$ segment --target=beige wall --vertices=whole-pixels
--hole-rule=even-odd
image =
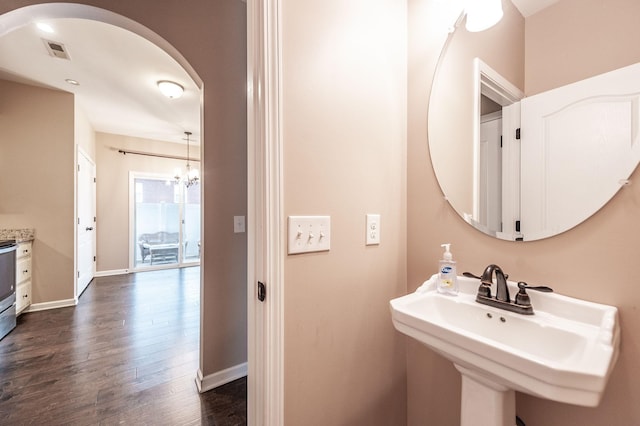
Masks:
[[[163,0],[159,10],[157,0],[139,0],[127,2],[114,2],[110,0],[85,0],[68,2],[93,5],[125,16],[155,32],[180,52],[205,83],[203,116],[204,136],[204,229],[202,309],[203,313],[202,342],[203,355],[201,369],[207,375],[246,362],[246,234],[233,234],[233,215],[246,214],[246,6],[241,0],[191,0],[186,8],[184,0]],[[0,14],[17,8],[43,2],[36,0],[15,0],[0,3]],[[55,243],[69,248],[69,253],[73,254],[73,239],[65,236]],[[73,145],[71,145],[70,161],[73,161]],[[71,175],[69,187],[73,189],[73,175]],[[40,161],[45,162],[51,159],[41,156]],[[66,217],[74,217],[72,211]],[[73,200],[68,205],[73,208]],[[68,226],[73,226],[72,219]]]
[[[640,27],[637,23],[637,18],[640,14],[640,3],[636,0],[563,0],[527,19],[526,30],[526,69],[525,92],[528,96],[635,63],[640,62],[640,51],[635,44],[640,38]],[[612,43],[611,39],[618,40]]]
[[[640,249],[636,236],[640,234],[640,184],[624,188],[613,200],[586,222],[559,236],[535,242],[517,243],[495,240],[475,230],[462,221],[443,198],[431,167],[427,143],[426,104],[438,54],[444,40],[444,33],[435,34],[430,28],[438,28],[438,15],[434,0],[409,0],[409,107],[407,187],[408,191],[408,291],[412,291],[434,272],[441,251],[439,244],[445,241],[453,243],[459,271],[481,271],[488,263],[497,262],[514,278],[552,286],[559,293],[619,307],[622,332],[621,354],[601,404],[596,408],[586,408],[552,402],[520,394],[517,395],[517,412],[528,425],[561,426],[572,424],[599,426],[605,424],[635,425],[640,417],[640,369],[637,364],[640,354],[637,338],[640,333],[640,315],[637,308],[640,300],[635,278]],[[407,338],[408,400],[409,425],[430,424],[444,426],[459,424],[460,376],[451,363]],[[618,43],[628,47],[631,54],[638,53],[630,39],[623,38]],[[615,9],[612,1],[598,1],[599,6]],[[570,29],[574,20],[568,19],[561,24]],[[631,180],[639,178],[637,170]],[[620,4],[636,3],[620,0]]]
[[[285,215],[331,215],[331,248],[329,252],[287,256],[285,263],[285,425],[403,425],[406,418],[405,393],[405,356],[403,338],[394,331],[390,320],[388,300],[405,292],[405,212],[406,50],[406,9],[404,3],[393,0],[314,1],[284,0],[282,4],[283,74],[284,187]],[[381,213],[381,245],[365,247],[365,217],[367,213]]]
[[[2,134],[0,145],[0,168],[2,175],[0,182],[0,228],[35,228],[35,240],[33,244],[33,277],[32,281],[33,303],[73,299],[74,293],[74,100],[73,94],[0,80],[0,127]]]
[[[172,175],[176,168],[184,169],[185,161],[179,160],[129,154],[125,156],[117,151],[121,149],[181,156],[186,156],[186,145],[96,132],[97,201],[97,272],[103,272],[125,270],[129,268],[130,243],[129,236],[129,196],[130,172],[137,172]],[[199,163],[193,163],[199,168]]]
[[[96,149],[95,132],[86,114],[81,105],[78,104],[77,98],[74,97],[74,137],[76,146],[83,150],[86,155],[95,163],[96,159]]]

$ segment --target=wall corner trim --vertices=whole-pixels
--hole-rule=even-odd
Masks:
[[[74,297],[73,299],[67,299],[54,301],[46,302],[32,304],[23,312],[33,312],[54,309],[68,307],[76,306],[78,302]]]
[[[231,382],[242,377],[247,376],[248,370],[246,362],[209,375],[205,377],[200,369],[198,369],[196,378],[195,380],[199,393],[202,393]]]
[[[129,273],[129,269],[115,269],[117,270],[112,270],[96,271],[94,275],[94,277],[102,277],[120,275],[124,275]]]

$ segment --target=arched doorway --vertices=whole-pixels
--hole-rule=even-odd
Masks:
[[[122,50],[125,43],[133,43],[134,47],[126,46],[130,54],[142,54],[135,46],[145,49],[152,47],[150,55],[163,55],[169,57],[178,66],[162,67],[138,79],[152,91],[157,90],[155,81],[168,78],[179,68],[178,79],[188,95],[196,100],[195,118],[192,122],[183,117],[171,115],[175,110],[161,111],[168,116],[168,121],[176,119],[175,126],[167,126],[166,122],[157,119],[158,113],[153,118],[161,130],[149,138],[158,139],[162,131],[168,134],[166,141],[171,141],[170,132],[176,133],[179,141],[186,130],[200,138],[203,127],[201,114],[203,99],[203,81],[182,55],[163,38],[142,25],[118,14],[87,5],[57,3],[33,5],[10,11],[0,15],[0,37],[9,37],[41,21],[74,27],[74,38],[81,31],[96,32],[113,44],[113,48]],[[47,289],[36,289],[36,310],[68,306],[76,304],[81,291],[77,285],[80,257],[76,226],[65,226],[77,221],[80,225],[79,191],[74,194],[70,185],[61,189],[56,201],[50,208],[40,208],[42,217],[52,219],[45,224],[32,214],[28,220],[41,224],[35,228],[43,250],[35,256],[41,266],[41,275],[50,275],[56,278],[47,281]],[[54,161],[60,163],[56,171],[48,174],[62,176],[56,184],[80,181],[80,166],[77,170],[73,165],[78,163],[80,154],[91,154],[92,149],[84,149],[78,141],[78,134],[84,134],[83,129],[78,129],[78,122],[91,124],[91,117],[81,117],[76,113],[77,99],[80,95],[73,90],[79,82],[79,91],[86,90],[81,77],[74,80],[68,79],[68,89],[40,79],[36,75],[24,73],[24,68],[4,67],[14,82],[37,86],[45,92],[52,88],[61,93],[69,92],[70,101],[65,101],[69,107],[70,115],[62,126],[66,129],[57,140],[43,140],[43,145],[61,142],[65,148],[53,147],[52,151],[60,152],[59,158],[41,158],[42,163]],[[60,34],[45,35],[41,37],[45,43],[37,47],[51,49],[56,53],[68,54],[72,57],[54,60],[78,62],[79,56],[91,54],[86,48],[74,50],[71,42],[66,48],[63,42],[57,42]],[[106,86],[103,90],[116,92],[114,85],[124,81],[119,77],[92,82]],[[103,66],[100,61],[113,60],[103,48],[95,49],[94,60]],[[126,57],[119,65],[126,73],[138,71]],[[51,192],[43,183],[36,183],[41,192],[30,194],[31,198],[44,197],[44,193]],[[127,129],[113,131],[119,136],[141,138],[139,134],[131,135]],[[135,126],[140,120],[131,116],[135,106],[127,117],[126,111],[120,120],[129,119]],[[108,269],[115,274],[127,272],[127,265]],[[152,108],[161,109],[162,99],[155,99],[149,102]],[[79,67],[87,78],[90,71],[81,68],[88,66],[85,57]],[[33,151],[30,158],[47,156],[49,152]],[[41,63],[38,72],[54,72]],[[123,97],[122,102],[136,103],[135,97],[127,98]],[[117,232],[126,233],[127,222],[120,226]],[[55,243],[59,245],[53,250],[44,250]],[[18,66],[30,61],[16,61]],[[38,121],[32,127],[43,126]],[[174,151],[181,152],[184,148],[178,147]],[[111,200],[115,194],[107,194]],[[194,378],[202,374],[194,372]],[[52,59],[43,54],[46,60]],[[109,113],[105,107],[103,113]],[[78,43],[87,41],[79,39]],[[127,90],[138,90],[131,87]]]
[[[208,131],[202,138],[202,143],[207,145],[203,155],[204,204],[203,213],[205,223],[202,248],[203,264],[201,291],[201,346],[200,369],[197,381],[207,390],[240,374],[246,374],[247,366],[247,323],[247,288],[246,284],[247,236],[233,233],[233,216],[247,213],[246,109],[246,21],[247,5],[243,1],[229,0],[214,2],[206,0],[193,0],[187,9],[181,2],[166,2],[159,7],[155,0],[144,0],[114,4],[107,0],[83,0],[93,6],[67,3],[33,4],[35,0],[19,0],[8,5],[0,5],[0,35],[37,17],[89,19],[118,26],[142,36],[172,56],[188,73],[201,90],[206,85],[206,92],[202,91],[203,125]],[[72,299],[72,290],[70,286],[64,297]],[[64,257],[73,257],[73,246]]]

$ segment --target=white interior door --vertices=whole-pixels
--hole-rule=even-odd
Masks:
[[[634,170],[640,159],[640,144],[638,140],[640,91],[640,63],[539,94],[522,100],[522,141],[521,146],[522,164],[522,230],[525,240],[535,239],[565,231],[586,219],[594,212],[600,209],[617,191]]]
[[[77,276],[76,297],[79,297],[86,288],[95,275],[95,260],[96,252],[95,235],[96,219],[95,221],[96,202],[95,191],[96,187],[95,176],[95,164],[82,150],[78,149],[77,182],[77,240],[76,244],[77,252]]]
[[[520,196],[521,180],[521,149],[520,145],[521,140],[517,138],[517,129],[521,129],[521,117],[520,102],[514,102],[513,104],[502,107],[502,146],[501,150],[502,168],[502,233],[496,234],[502,239],[514,241],[521,237],[517,224],[520,220],[521,194]]]
[[[501,116],[495,116],[482,121],[480,128],[480,149],[479,200],[479,223],[489,231],[498,232],[502,230],[502,176],[501,143],[502,121]]]

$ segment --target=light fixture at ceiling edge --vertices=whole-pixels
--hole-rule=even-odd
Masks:
[[[465,9],[466,13],[466,21],[465,28],[470,32],[476,32],[483,31],[493,26],[499,22],[503,16],[502,1],[500,0],[467,0],[467,5]]]
[[[175,82],[167,80],[161,80],[156,83],[161,93],[168,98],[172,99],[176,99],[181,97],[184,91],[184,87],[181,85]]]

